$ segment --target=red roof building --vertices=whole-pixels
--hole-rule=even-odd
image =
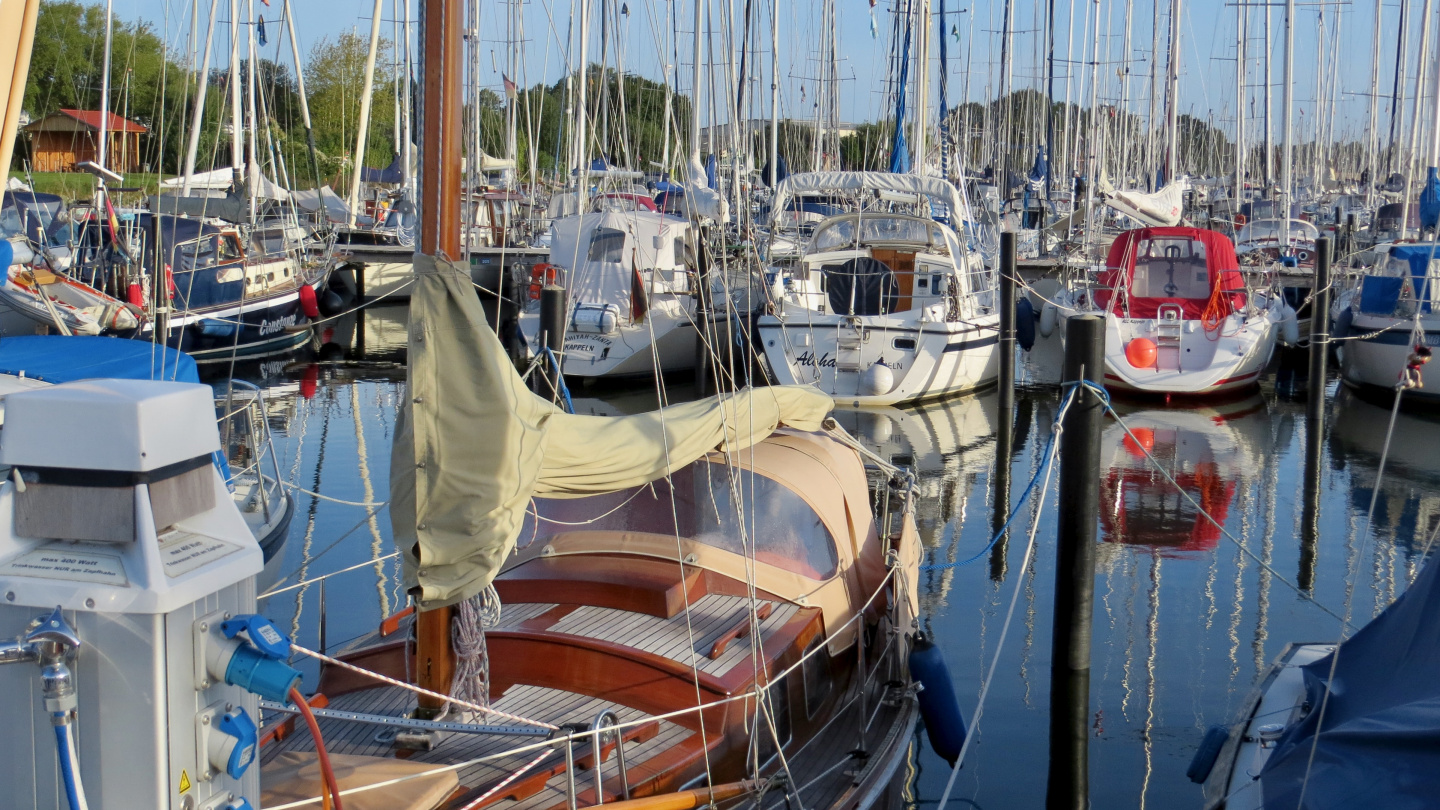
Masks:
[[[102,120],[100,112],[69,109],[62,109],[21,128],[29,135],[32,170],[38,172],[63,172],[75,170],[76,164],[86,161],[98,161],[99,132]],[[140,141],[149,132],[145,126],[108,112],[106,131],[107,147],[106,168],[121,174],[135,171],[140,165]]]

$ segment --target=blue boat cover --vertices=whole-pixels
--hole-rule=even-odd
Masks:
[[[1392,259],[1403,261],[1409,265],[1413,288],[1417,299],[1422,300],[1422,311],[1427,312],[1431,311],[1431,303],[1435,296],[1435,291],[1431,289],[1427,271],[1432,260],[1440,260],[1440,244],[1424,243],[1415,243],[1393,246],[1389,252]]]
[[[1296,810],[1303,785],[1305,810],[1328,810],[1332,808],[1381,807],[1391,810],[1433,808],[1440,793],[1440,620],[1440,567],[1432,558],[1408,590],[1377,617],[1339,647],[1337,663],[1332,654],[1303,668],[1308,702],[1315,709],[1283,735],[1261,774],[1265,810]],[[1335,668],[1333,686],[1324,709],[1324,728],[1316,733],[1332,663]]]
[[[1361,281],[1360,312],[1367,314],[1388,316],[1393,314],[1398,304],[1404,280],[1403,278],[1387,276],[1364,276]]]
[[[396,154],[389,165],[383,169],[377,169],[369,167],[361,167],[361,181],[366,183],[385,184],[395,185],[403,182],[404,176],[400,155]]]
[[[177,381],[199,383],[198,368],[193,358],[173,349],[143,341],[99,336],[31,336],[7,336],[0,340],[0,374],[19,375],[55,384],[88,379],[106,378]]]
[[[1437,167],[1429,167],[1426,181],[1419,200],[1419,216],[1421,229],[1434,229],[1440,221],[1440,177],[1437,173]]]
[[[1044,189],[1049,173],[1048,161],[1045,149],[1042,145],[1037,151],[1037,155],[1028,178],[1028,188],[1032,191],[1039,192]]]

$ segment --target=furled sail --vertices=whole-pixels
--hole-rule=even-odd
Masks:
[[[1137,191],[1114,189],[1103,174],[1097,186],[1107,205],[1152,227],[1169,227],[1178,225],[1182,219],[1183,193],[1189,184],[1183,179],[1170,183],[1150,194]]]
[[[832,407],[831,398],[807,387],[771,387],[744,391],[624,417],[569,415],[528,391],[486,320],[465,267],[417,253],[413,260],[416,279],[411,298],[407,397],[396,428],[391,465],[391,518],[395,541],[402,553],[406,587],[416,593],[422,610],[453,604],[480,592],[490,583],[514,547],[531,497],[578,498],[655,481],[717,449],[740,450],[762,440],[781,424],[804,430],[817,430]]]

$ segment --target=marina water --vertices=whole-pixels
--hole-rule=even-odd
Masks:
[[[1257,394],[1217,403],[1116,402],[1133,438],[1108,420],[1103,440],[1091,711],[1091,800],[1094,807],[1198,807],[1200,791],[1184,774],[1206,726],[1233,721],[1257,678],[1289,642],[1337,641],[1347,604],[1360,626],[1398,595],[1416,574],[1440,522],[1440,424],[1403,411],[1398,415],[1378,494],[1376,488],[1391,402],[1362,400],[1331,379],[1316,538],[1304,531],[1305,360],[1276,359]],[[996,652],[1011,593],[1020,588],[1019,602],[978,729],[951,799],[957,807],[1038,807],[1044,803],[1055,525],[1055,480],[1038,515],[1032,497],[1003,540],[991,547],[996,479],[996,397],[993,392],[913,408],[837,411],[836,418],[875,453],[916,470],[921,494],[916,516],[927,551],[921,585],[926,627],[946,655],[968,721],[972,721],[982,679]],[[288,541],[274,552],[260,583],[262,610],[307,647],[324,645],[333,652],[406,604],[387,511],[390,444],[404,382],[406,308],[379,305],[328,326],[324,345],[235,367],[234,374],[263,386],[282,470],[300,491]],[[1009,487],[1013,503],[1036,470],[1059,408],[1059,388],[1039,382],[1028,364],[1021,369]],[[694,398],[693,384],[684,380],[665,388],[575,389],[576,412],[615,415]],[[905,781],[910,805],[934,808],[950,771],[917,730]],[[1146,460],[1147,452],[1224,530],[1217,529]],[[1037,547],[1029,567],[1020,565],[1034,521]],[[221,385],[229,366],[211,369]],[[319,584],[313,578],[354,567]]]

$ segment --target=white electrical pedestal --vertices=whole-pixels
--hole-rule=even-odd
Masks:
[[[73,732],[84,793],[90,809],[220,810],[259,807],[259,781],[252,730],[258,715],[256,696],[214,675],[217,658],[240,643],[220,635],[220,622],[255,611],[255,575],[262,569],[262,554],[212,461],[219,442],[211,388],[171,382],[97,380],[15,393],[6,398],[0,462],[0,643],[0,712],[0,810],[69,810],[52,704],[47,709],[40,668],[20,658],[35,621],[49,617],[57,606],[80,642],[67,663],[73,675]]]

